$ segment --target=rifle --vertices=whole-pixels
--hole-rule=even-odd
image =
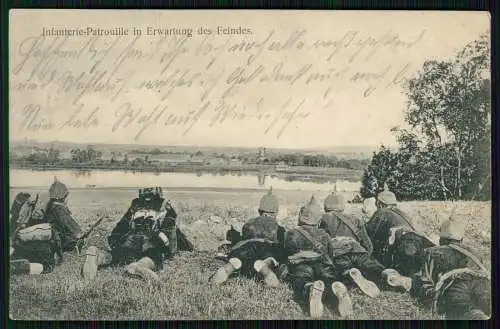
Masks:
[[[75,247],[78,255],[80,255],[81,251],[82,248],[86,238],[88,238],[88,237],[92,232],[104,219],[109,217],[107,215],[103,215],[95,222],[94,222],[86,232],[80,236],[77,242]]]

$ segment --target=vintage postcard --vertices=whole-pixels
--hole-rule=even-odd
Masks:
[[[350,319],[489,319],[491,315],[491,188],[490,17],[487,12],[146,10],[35,10],[11,10],[9,26],[10,245],[9,314],[15,320]]]

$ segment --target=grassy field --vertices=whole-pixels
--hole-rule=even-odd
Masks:
[[[10,278],[10,315],[12,319],[33,320],[89,320],[93,319],[114,320],[225,319],[309,319],[301,304],[286,285],[278,288],[268,288],[256,281],[243,278],[233,278],[220,287],[212,286],[208,281],[209,276],[221,263],[213,258],[216,250],[230,224],[241,226],[245,219],[255,215],[261,193],[237,191],[238,193],[198,191],[177,191],[169,194],[179,213],[178,224],[194,243],[197,250],[192,253],[184,252],[166,264],[161,274],[162,284],[156,285],[123,276],[121,268],[110,268],[101,270],[96,280],[89,284],[84,284],[78,274],[84,258],[70,253],[64,262],[52,273],[40,276],[14,276]],[[135,196],[136,190],[73,190],[70,195],[69,205],[75,217],[85,226],[97,219],[100,214],[106,214],[110,217],[94,232],[88,243],[104,247],[106,234],[113,226]],[[367,298],[354,288],[351,292],[355,309],[355,319],[433,319],[432,314],[418,305],[408,294],[395,292],[384,292],[376,299]],[[491,202],[460,202],[458,212],[467,225],[465,243],[472,246],[489,268],[490,262]],[[407,202],[399,206],[413,217],[416,228],[435,238],[441,221],[449,215],[452,204],[441,202]],[[295,225],[297,209],[311,197],[309,193],[301,191],[275,191],[281,202],[279,223],[288,227]],[[360,215],[360,205],[349,205],[348,212]],[[339,316],[330,308],[324,314],[325,318],[335,319]],[[326,193],[315,193],[318,199],[322,201]],[[40,194],[42,203],[47,199],[46,192]],[[10,189],[11,199],[19,190]]]

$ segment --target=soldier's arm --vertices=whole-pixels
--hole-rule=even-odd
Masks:
[[[78,237],[82,234],[82,230],[80,224],[73,218],[71,213],[67,207],[59,204],[54,206],[53,210],[55,214],[54,220],[57,221],[57,224],[63,227],[74,237]]]
[[[167,212],[166,217],[171,217],[169,218],[177,219],[178,214],[177,213],[175,209],[175,207],[172,201],[171,200],[167,200],[163,203],[161,211],[162,210]]]
[[[127,233],[130,228],[130,224],[129,221],[133,211],[131,206],[127,211],[125,214],[115,226],[111,232],[108,238],[108,242],[109,244],[112,248],[116,247],[119,243],[122,237]]]
[[[366,224],[365,228],[369,237],[372,239],[376,236],[377,232],[378,229],[382,221],[384,216],[380,211],[377,211],[372,217]]]
[[[252,229],[252,225],[248,222],[242,226],[241,239],[243,240],[251,238],[254,236],[254,230]]]
[[[373,250],[373,245],[369,236],[367,232],[365,224],[360,220],[358,219],[359,234],[361,241],[362,246],[370,253],[368,254],[372,254]]]
[[[287,257],[288,256],[292,255],[299,251],[297,244],[297,235],[294,229],[286,231],[286,232],[284,236],[284,253]]]
[[[418,298],[419,298],[422,303],[428,306],[432,303],[434,296],[435,287],[437,276],[435,262],[431,252],[426,252],[423,263],[421,269],[418,273],[414,275],[413,279],[412,288],[412,294]]]
[[[233,245],[237,243],[242,239],[241,235],[242,234],[238,231],[231,225],[231,227],[226,233],[226,240],[230,241]]]
[[[178,252],[177,251],[178,247],[177,246],[177,232],[176,219],[172,217],[170,217],[168,213],[167,214],[160,226],[158,234],[159,232],[163,233],[167,236],[168,240],[168,244],[167,248],[170,252],[171,256]]]

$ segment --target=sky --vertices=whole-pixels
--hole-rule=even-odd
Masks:
[[[402,84],[420,69],[425,60],[448,60],[466,44],[489,30],[489,14],[485,12],[461,12],[279,11],[128,11],[16,10],[10,12],[10,139],[91,143],[302,148],[352,146],[395,145],[391,127],[404,125],[405,97]],[[73,28],[72,35],[57,38],[53,31]]]

